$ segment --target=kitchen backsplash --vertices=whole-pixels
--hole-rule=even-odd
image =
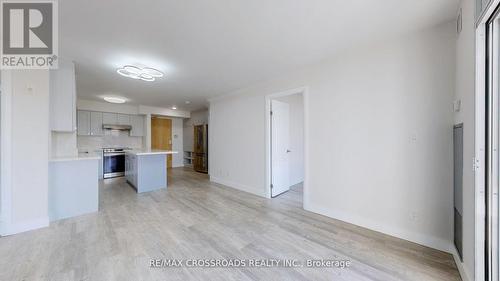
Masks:
[[[128,131],[124,131],[104,130],[104,136],[77,136],[77,145],[79,150],[91,148],[118,147],[143,148],[143,137],[130,137]]]

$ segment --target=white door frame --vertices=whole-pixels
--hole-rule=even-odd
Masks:
[[[309,91],[307,86],[291,89],[271,94],[266,96],[265,125],[266,131],[265,135],[266,139],[266,168],[266,197],[271,199],[271,166],[272,168],[271,157],[271,118],[270,114],[271,110],[271,100],[281,97],[297,94],[302,94],[303,98],[304,114],[304,173],[303,196],[303,206],[305,210],[309,200],[309,144],[309,112],[308,108],[309,98]]]
[[[486,33],[488,20],[494,14],[496,7],[500,7],[500,0],[493,0],[481,18],[477,23],[476,32],[476,67],[475,71],[476,75],[475,80],[475,156],[474,160],[475,180],[475,265],[474,280],[485,280],[484,260],[485,246],[484,240],[485,234],[485,193],[486,183],[485,179],[486,157],[485,153],[486,149],[485,145],[486,143],[486,122],[485,118],[486,114],[485,106],[487,82],[486,79],[486,41],[487,35]]]

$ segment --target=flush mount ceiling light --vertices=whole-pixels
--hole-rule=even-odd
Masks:
[[[110,103],[114,103],[121,104],[126,102],[126,99],[125,98],[115,97],[103,97],[104,100]]]
[[[164,76],[164,73],[156,69],[147,67],[143,68],[141,68],[134,66],[130,65],[127,65],[122,68],[117,69],[117,73],[121,75],[129,78],[143,80],[143,81],[152,82],[156,80],[156,78],[160,78]]]
[[[172,109],[175,110],[178,108],[175,106],[173,106]]]

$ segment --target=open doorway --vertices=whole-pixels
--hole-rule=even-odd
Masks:
[[[269,197],[274,198],[286,194],[303,202],[304,184],[306,176],[305,170],[305,105],[304,101],[305,89],[302,88],[285,92],[274,94],[267,97],[268,115],[268,128],[267,132],[268,138],[268,165]]]

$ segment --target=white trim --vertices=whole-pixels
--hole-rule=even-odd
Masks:
[[[462,281],[472,281],[470,273],[467,270],[463,263],[460,259],[459,255],[454,245],[451,245],[451,247],[450,251],[454,259],[454,260],[459,272],[462,279]]]
[[[49,225],[49,218],[47,217],[42,217],[44,218],[40,218],[33,220],[20,222],[14,223],[16,224],[11,224],[6,228],[4,233],[2,233],[2,236],[12,235],[24,232],[38,229],[46,227],[50,226]]]
[[[481,42],[481,39],[477,39],[476,50],[476,83],[475,106],[475,159],[476,163],[475,180],[475,280],[484,280],[484,234],[485,226],[484,222],[485,212],[485,207],[484,203],[485,197],[485,147],[485,92],[484,65],[485,53],[484,55],[485,41]],[[476,37],[484,39],[484,26],[483,24],[482,32],[478,30]]]
[[[486,24],[488,20],[500,4],[500,0],[493,0],[478,22],[476,30],[476,43],[475,96],[475,158],[477,167],[475,173],[475,265],[474,280],[485,280],[484,263],[484,255],[485,247],[484,243],[485,231],[485,168],[485,113],[485,104],[486,90],[485,70],[486,66],[485,62],[486,58]]]
[[[389,226],[385,224],[358,216],[343,212],[339,212],[323,206],[319,206],[315,204],[309,204],[305,210],[332,218],[338,220],[354,225],[363,227],[364,228],[389,235],[401,239],[405,240],[425,246],[445,252],[450,253],[451,247],[454,247],[451,242],[447,239],[440,238],[414,232],[394,226]]]
[[[265,137],[266,149],[265,153],[266,157],[266,161],[265,165],[266,171],[266,198],[271,198],[271,136],[270,132],[271,128],[271,119],[270,115],[271,107],[271,100],[281,97],[297,94],[302,94],[303,98],[304,116],[304,173],[303,196],[303,205],[305,206],[309,199],[309,152],[308,148],[309,130],[309,124],[308,126],[309,116],[308,104],[309,98],[309,90],[307,86],[291,89],[271,94],[266,96],[265,125]]]
[[[257,191],[262,189],[261,188],[257,188],[230,181],[211,176],[210,177],[210,181],[219,184],[223,185],[227,187],[232,188],[252,194],[262,197],[267,197],[265,193],[263,192],[258,193],[260,192]]]
[[[12,102],[12,71],[3,70],[1,73],[2,81],[1,87],[2,87],[1,93],[0,128],[1,131],[0,136],[0,163],[1,175],[0,182],[1,202],[0,235],[7,235],[12,219],[12,142],[11,138],[12,132],[12,110],[11,106]]]

